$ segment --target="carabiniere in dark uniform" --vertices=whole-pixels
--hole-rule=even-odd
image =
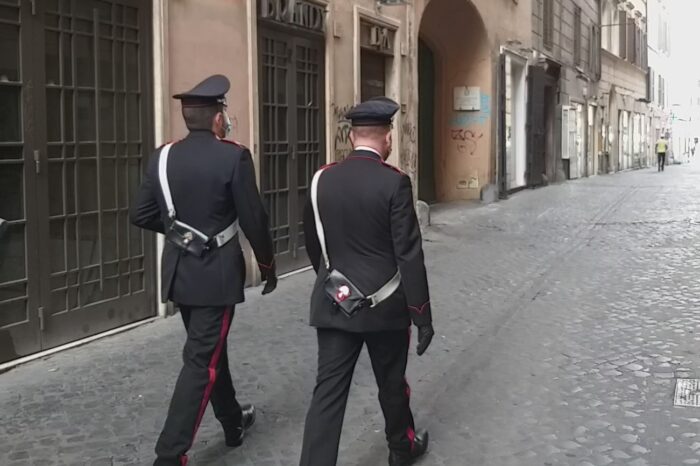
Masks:
[[[386,423],[386,435],[390,449],[389,464],[395,466],[410,465],[427,450],[428,432],[416,432],[410,405],[410,389],[405,377],[410,340],[411,321],[419,328],[418,355],[422,354],[430,343],[433,333],[427,276],[424,264],[421,235],[414,207],[411,181],[408,176],[385,162],[391,151],[391,121],[399,106],[390,99],[383,97],[361,103],[347,114],[353,125],[351,134],[354,150],[344,161],[324,167],[314,176],[304,219],[306,247],[317,276],[311,299],[310,324],[318,329],[318,374],[312,402],[307,415],[300,466],[332,466],[336,464],[343,418],[354,368],[363,345],[367,345],[379,391],[379,399]]]
[[[229,370],[226,340],[236,304],[243,301],[246,267],[238,236],[239,229],[244,232],[253,249],[266,284],[263,295],[273,290],[277,281],[267,215],[258,192],[251,153],[244,147],[223,139],[231,128],[224,98],[231,85],[225,76],[216,75],[206,79],[191,90],[173,97],[182,101],[183,116],[190,132],[185,139],[159,148],[151,158],[135,204],[131,208],[131,222],[140,227],[166,235],[162,259],[162,297],[178,304],[187,333],[183,354],[184,365],[177,381],[164,428],[156,446],[156,466],[183,466],[208,402],[222,425],[228,446],[241,446],[245,431],[256,419],[252,405],[239,406]]]

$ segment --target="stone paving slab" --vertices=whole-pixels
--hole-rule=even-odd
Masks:
[[[435,342],[424,358],[411,357],[409,372],[417,423],[431,430],[431,451],[420,465],[459,466],[631,465],[676,466],[700,463],[700,409],[673,407],[674,378],[700,377],[700,253],[700,167],[671,166],[662,174],[649,170],[587,179],[520,193],[503,202],[481,207],[458,205],[437,209],[424,236],[437,331]],[[15,369],[0,376],[0,465],[150,465],[154,446],[180,365],[184,331],[177,315]],[[238,308],[228,342],[234,382],[242,399],[254,402],[261,412],[244,448],[229,450],[209,409],[190,456],[194,465],[297,465],[304,418],[315,378],[316,348],[314,331],[306,325],[308,296],[313,277],[309,272],[284,279],[275,293],[262,299],[259,289],[248,290],[248,301]],[[370,363],[364,353],[357,366],[345,422],[338,465],[384,465],[387,454]]]

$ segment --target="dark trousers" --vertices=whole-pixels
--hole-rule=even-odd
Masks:
[[[336,464],[341,433],[348,395],[354,369],[362,347],[366,343],[379,391],[379,400],[385,419],[385,433],[391,450],[408,451],[413,447],[414,433],[414,420],[409,406],[410,390],[405,377],[410,341],[410,330],[363,333],[352,333],[339,330],[318,328],[317,332],[318,340],[318,372],[316,386],[306,420],[300,466],[332,466]]]
[[[658,171],[664,171],[666,158],[666,153],[659,153],[657,154],[658,164]]]
[[[236,399],[228,364],[226,341],[234,311],[232,307],[193,307],[181,306],[181,314],[187,333],[187,338],[183,352],[183,366],[176,384],[163,430],[156,444],[157,458],[153,466],[183,466],[187,464],[186,453],[191,447],[207,405],[211,401],[215,415],[225,429],[241,427],[241,408]]]

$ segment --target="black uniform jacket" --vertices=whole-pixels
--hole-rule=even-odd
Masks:
[[[257,189],[254,166],[249,150],[232,142],[220,140],[211,131],[193,131],[184,139],[174,144],[171,148],[168,160],[167,174],[177,218],[210,236],[217,234],[237,219],[243,232],[251,244],[264,278],[273,267],[273,250],[268,224],[268,218]],[[169,299],[178,304],[194,306],[228,306],[244,301],[245,265],[239,240],[235,237],[221,248],[215,248],[198,257],[180,250],[166,241],[162,258],[162,295],[164,301]],[[130,212],[131,222],[137,226],[163,234],[167,221],[167,210],[158,175],[158,162],[161,148],[150,159],[146,174]]]
[[[368,151],[354,151],[343,162],[325,167],[318,183],[318,202],[321,220],[323,224],[331,268],[339,270],[366,295],[374,293],[395,275],[398,266],[402,277],[402,286],[391,297],[374,308],[364,308],[350,318],[335,308],[330,298],[325,294],[323,286],[327,274],[319,243],[310,196],[305,209],[304,226],[307,251],[317,275],[311,299],[311,325],[320,328],[334,328],[355,332],[407,329],[412,321],[418,326],[432,322],[429,295],[420,229],[415,211],[410,177],[384,162],[376,153]]]

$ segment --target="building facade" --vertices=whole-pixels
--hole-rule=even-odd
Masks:
[[[594,0],[537,0],[533,5],[533,37],[536,77],[541,80],[531,82],[531,99],[536,103],[543,94],[543,117],[534,112],[531,127],[543,125],[541,140],[534,140],[531,148],[536,167],[541,168],[544,179],[558,181],[594,175],[598,172],[600,163],[598,155],[602,108],[598,96],[598,85],[601,75],[600,36],[601,32],[599,2]],[[533,174],[533,185],[539,181],[537,174]]]
[[[653,149],[654,134],[648,87],[647,4],[645,0],[624,1],[612,0],[603,0],[602,5],[602,75],[599,89],[600,97],[606,110],[604,116],[603,152],[605,156],[603,171],[616,171],[649,166]]]
[[[672,5],[667,0],[647,0],[648,16],[648,57],[649,63],[648,75],[647,98],[649,102],[651,117],[651,139],[656,140],[662,135],[668,135],[671,131],[671,101],[670,94],[671,84],[674,79],[672,71],[671,52],[671,36],[670,25]]]

